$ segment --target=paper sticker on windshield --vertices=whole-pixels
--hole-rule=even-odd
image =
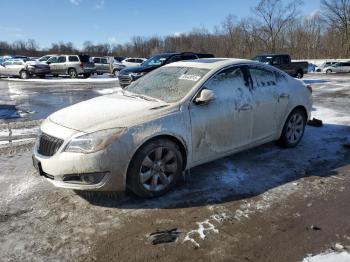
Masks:
[[[198,81],[201,77],[200,76],[192,75],[184,75],[186,74],[182,75],[179,77],[179,79],[184,80],[194,81],[194,82]]]

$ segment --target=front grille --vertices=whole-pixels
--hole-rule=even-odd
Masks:
[[[121,84],[125,84],[127,85],[131,83],[132,82],[132,78],[128,75],[119,75],[118,77],[119,81]]]
[[[39,140],[38,153],[44,156],[53,156],[61,146],[62,145],[64,141],[61,139],[53,137],[44,133],[43,132],[40,136]]]

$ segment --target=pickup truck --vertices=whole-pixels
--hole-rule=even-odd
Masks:
[[[291,57],[287,54],[262,54],[253,58],[252,60],[271,65],[276,67],[294,77],[296,77],[300,79],[308,72],[308,62],[291,62]]]

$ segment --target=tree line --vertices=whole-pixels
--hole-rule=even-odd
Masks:
[[[18,54],[30,56],[40,56],[46,54],[57,54],[86,53],[92,56],[126,56],[148,57],[153,54],[166,51],[183,51],[206,52],[221,57],[231,57],[250,58],[259,53],[274,52],[288,53],[295,59],[340,58],[350,58],[350,0],[320,0],[320,10],[306,16],[300,15],[303,4],[302,0],[292,0],[288,2],[281,0],[262,0],[250,10],[254,16],[238,19],[233,15],[227,16],[220,25],[215,26],[211,31],[205,28],[195,28],[188,32],[164,37],[156,36],[149,37],[135,36],[127,44],[112,44],[108,43],[96,44],[90,41],[84,42],[82,48],[78,49],[70,42],[53,43],[50,48],[40,49],[39,44],[32,39],[10,43],[0,40],[0,55],[13,54]]]

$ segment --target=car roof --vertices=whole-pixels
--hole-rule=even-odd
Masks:
[[[253,65],[256,64],[260,65],[262,64],[255,61],[243,59],[233,58],[201,58],[203,59],[188,60],[176,62],[166,65],[167,66],[177,66],[190,67],[201,68],[210,69],[219,68],[232,65],[239,64],[246,64],[248,63]]]

